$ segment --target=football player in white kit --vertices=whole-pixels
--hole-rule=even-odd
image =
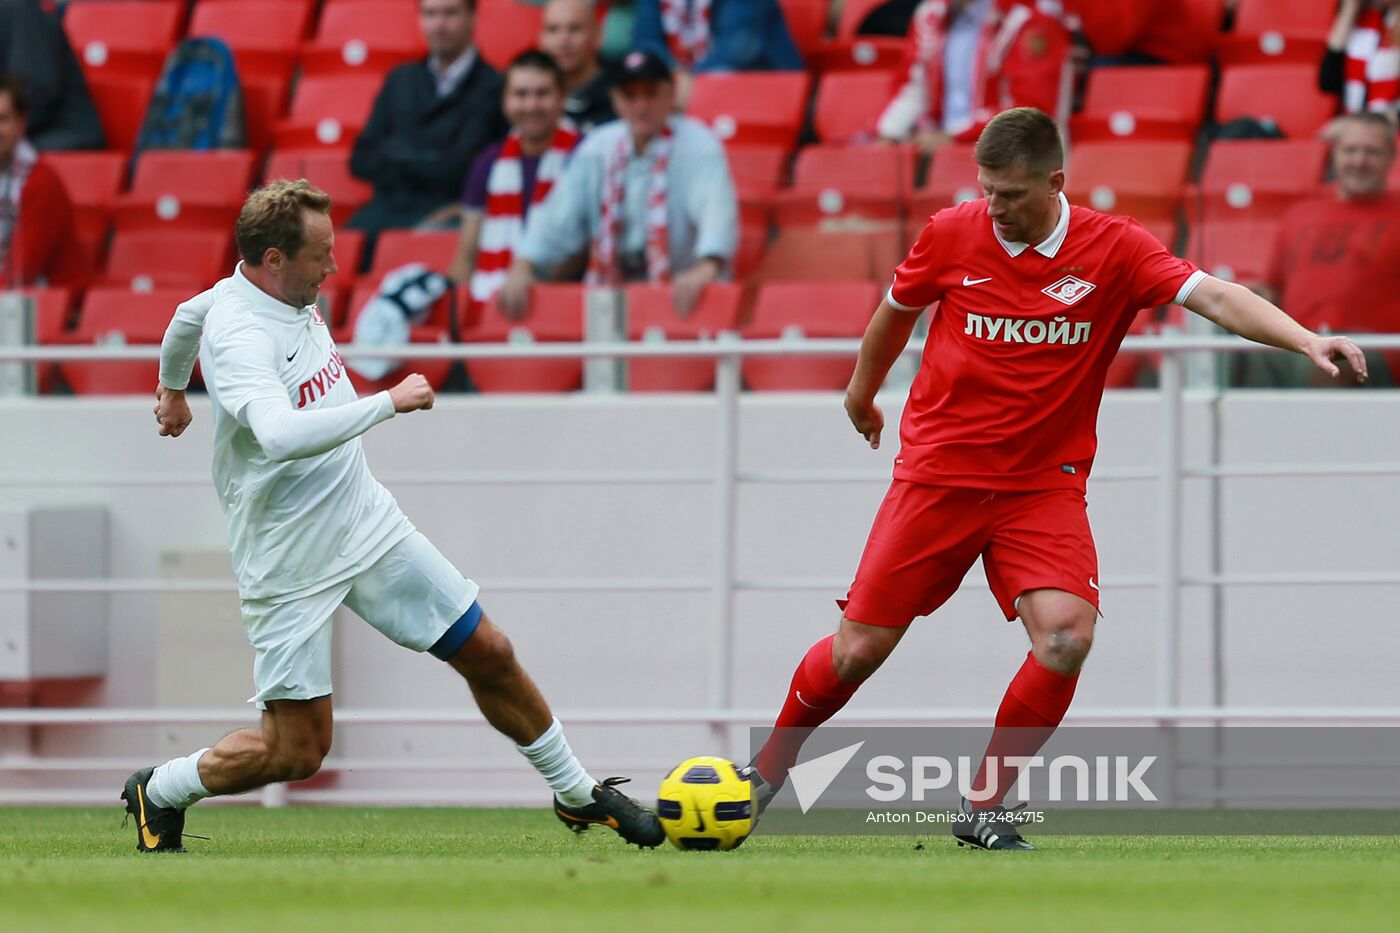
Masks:
[[[665,838],[656,816],[614,788],[623,778],[595,782],[575,757],[541,693],[514,657],[510,641],[480,610],[477,584],[466,578],[414,527],[368,469],[358,436],[394,415],[432,407],[435,393],[416,372],[390,390],[359,399],[315,303],[323,279],[336,272],[329,196],[303,180],[272,182],[248,196],[234,234],[243,259],[230,277],[179,306],[163,340],[156,413],[161,435],[179,436],[192,418],[184,396],[197,354],[214,411],[213,478],[226,518],[245,627],[254,651],[255,702],[263,712],[260,727],[234,731],[212,746],[131,775],[121,795],[136,823],[139,852],[183,851],[184,811],[204,797],[241,793],[271,783],[307,779],[319,769],[332,739],[331,641],[333,612],[342,602],[396,643],[444,660],[463,676],[487,722],[513,740],[553,790],[556,816],[578,832],[597,824],[611,827],[628,842],[652,848]]]

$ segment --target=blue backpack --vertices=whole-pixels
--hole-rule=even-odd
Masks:
[[[195,38],[182,40],[167,58],[135,146],[134,156],[146,149],[188,149],[245,148],[247,143],[242,92],[232,54],[225,42],[212,38]]]

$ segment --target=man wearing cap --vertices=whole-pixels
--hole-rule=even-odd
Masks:
[[[676,310],[689,314],[705,285],[726,273],[736,245],[737,202],[723,147],[702,123],[673,113],[675,89],[670,67],[657,53],[637,49],[624,56],[612,93],[613,105],[621,119],[601,125],[586,137],[546,200],[529,213],[525,233],[499,297],[499,306],[508,316],[519,318],[526,313],[530,286],[539,279],[557,278],[570,261],[586,253],[588,284],[618,286],[628,282],[671,283]]]

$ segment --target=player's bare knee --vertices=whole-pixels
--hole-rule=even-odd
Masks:
[[[305,780],[313,776],[320,770],[325,754],[318,745],[305,745],[298,748],[283,750],[274,761],[274,780],[281,782],[288,782]]]
[[[454,667],[471,682],[489,683],[505,679],[515,674],[518,665],[512,643],[505,634],[493,626],[482,626],[452,661]]]
[[[1048,627],[1044,634],[1035,641],[1034,650],[1037,660],[1046,667],[1058,673],[1069,675],[1077,672],[1084,662],[1092,646],[1094,629],[1093,621],[1077,617],[1071,617]]]
[[[839,678],[847,683],[863,681],[872,675],[889,655],[891,647],[878,637],[856,637],[838,639],[833,648],[833,665]]]

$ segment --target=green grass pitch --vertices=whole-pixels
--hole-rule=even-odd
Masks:
[[[576,839],[544,809],[309,809],[199,808],[191,812],[187,829],[213,838],[189,841],[190,855],[137,856],[132,827],[121,828],[121,810],[114,808],[0,808],[0,931],[82,930],[381,931],[404,933],[438,929],[532,931],[768,931],[772,933],[968,929],[969,922],[1027,931],[1247,931],[1396,929],[1400,916],[1400,840],[1390,837],[1034,837],[1042,851],[1016,855],[960,850],[942,833],[902,837],[755,837],[732,853],[642,852],[597,829]]]

